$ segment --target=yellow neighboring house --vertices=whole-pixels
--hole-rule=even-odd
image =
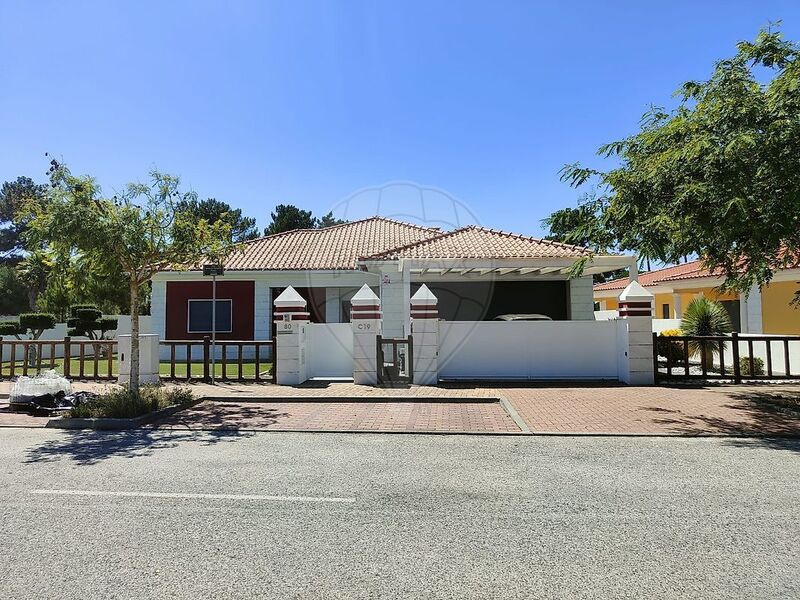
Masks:
[[[639,274],[638,282],[656,296],[654,318],[681,319],[683,309],[695,297],[701,294],[719,301],[727,308],[736,331],[743,333],[788,334],[800,334],[800,309],[790,305],[796,291],[800,290],[800,269],[788,269],[777,272],[770,284],[760,289],[755,288],[747,294],[720,293],[718,288],[725,278],[711,273],[702,267],[700,260]],[[596,310],[614,310],[618,309],[617,298],[630,280],[623,278],[595,285],[593,289]]]

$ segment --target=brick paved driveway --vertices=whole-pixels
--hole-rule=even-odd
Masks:
[[[314,401],[273,401],[267,402],[207,401],[172,416],[158,424],[158,428],[181,429],[354,431],[478,433],[520,433],[520,429],[498,402],[372,401],[343,401],[336,402]]]
[[[783,386],[725,386],[681,388],[675,387],[536,387],[504,387],[496,391],[508,399],[533,432],[554,433],[608,433],[631,434],[685,435],[800,435],[800,388]],[[793,403],[794,409],[786,408]]]
[[[45,427],[48,417],[33,416],[24,412],[14,411],[10,410],[7,400],[0,400],[0,427]]]
[[[438,387],[373,388],[346,383],[312,383],[296,387],[256,384],[191,385],[195,394],[209,398],[225,398],[225,402],[208,400],[161,423],[161,427],[222,429],[313,430],[515,433],[528,429],[536,433],[699,435],[800,435],[800,386],[777,385],[684,387],[567,386],[510,384],[503,386],[454,385]],[[8,412],[0,402],[0,426],[44,426],[46,419]]]
[[[360,429],[370,422],[378,430],[394,431],[404,428],[413,431],[520,431],[513,424],[498,418],[496,411],[480,413],[469,403],[457,412],[453,406],[432,407],[431,399],[500,398],[505,403],[494,407],[513,413],[534,433],[697,435],[800,435],[800,386],[629,387],[625,386],[566,386],[510,384],[503,386],[454,385],[438,387],[376,388],[344,383],[309,383],[301,386],[249,385],[225,384],[214,386],[196,385],[198,395],[238,400],[259,399],[259,404],[242,403],[247,415],[234,416],[234,408],[219,408],[223,403],[204,402],[197,407],[194,416],[210,424],[219,419],[231,426],[232,418],[240,427],[248,427],[249,418],[256,419],[252,427],[261,428],[262,422],[258,411],[268,411],[272,416],[264,428]],[[414,399],[425,409],[403,418],[393,402],[369,402],[370,398],[392,400],[399,397]],[[284,401],[332,397],[361,400],[354,403],[301,403]],[[775,402],[782,397],[798,402],[792,411]],[[383,409],[386,418],[377,417]]]

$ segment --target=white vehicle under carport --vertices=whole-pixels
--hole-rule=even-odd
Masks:
[[[494,318],[494,321],[552,321],[553,319],[547,315],[533,313],[529,314],[507,314],[499,315]]]

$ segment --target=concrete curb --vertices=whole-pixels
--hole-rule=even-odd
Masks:
[[[176,427],[160,428],[157,424],[153,424],[151,429],[166,432],[170,431],[187,432],[214,432],[220,434],[227,433],[233,435],[240,433],[304,433],[327,434],[358,434],[381,435],[425,435],[448,436],[488,436],[509,437],[531,436],[531,434],[518,431],[451,431],[429,430],[363,430],[341,429],[337,430],[325,429],[314,429],[306,428],[300,429],[278,428],[264,428],[186,427]]]
[[[501,407],[505,410],[508,415],[522,432],[530,435],[532,432],[525,420],[521,417],[513,405],[508,399],[501,397],[500,402]]]
[[[795,434],[779,433],[744,433],[740,434],[732,433],[701,432],[695,433],[662,433],[640,432],[572,432],[532,431],[531,435],[542,437],[622,437],[645,438],[678,438],[682,439],[703,438],[759,439],[796,439],[800,440],[800,433]]]
[[[672,434],[644,433],[585,432],[511,431],[451,431],[429,430],[350,430],[267,428],[245,428],[203,427],[175,427],[161,428],[155,423],[151,429],[166,432],[172,431],[187,432],[213,432],[234,435],[240,433],[310,433],[333,434],[386,435],[424,435],[447,436],[486,436],[509,437],[593,437],[626,438],[721,439],[763,440],[768,439],[795,439],[800,440],[800,435],[772,434],[744,434],[740,435],[725,433]]]
[[[201,400],[199,399],[184,405],[173,405],[160,410],[136,417],[127,419],[115,418],[76,418],[60,417],[49,419],[45,426],[47,428],[54,428],[76,430],[84,429],[99,430],[126,430],[135,429],[174,414],[180,411],[198,404]]]
[[[303,397],[299,396],[281,397],[258,397],[250,396],[241,398],[226,396],[203,396],[201,401],[226,402],[235,402],[244,403],[248,402],[259,403],[282,402],[312,402],[329,403],[378,402],[382,403],[395,402],[455,403],[481,404],[502,403],[502,399],[498,397],[442,397],[430,396],[385,396],[363,397],[331,396],[317,396]]]

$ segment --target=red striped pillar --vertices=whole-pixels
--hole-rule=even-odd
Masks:
[[[423,284],[410,300],[411,327],[413,338],[413,382],[420,385],[438,385],[438,366],[439,334],[438,300],[427,286]]]
[[[378,381],[377,348],[377,337],[382,331],[382,321],[381,300],[365,283],[351,300],[351,319],[353,335],[353,382],[360,385],[376,385]]]
[[[275,360],[276,378],[278,384],[296,385],[304,382],[307,378],[306,361],[306,328],[310,319],[306,301],[293,287],[289,286],[274,300],[273,306],[274,323],[276,336]]]

